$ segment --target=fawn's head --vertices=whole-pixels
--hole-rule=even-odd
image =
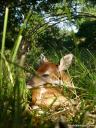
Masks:
[[[42,63],[41,65],[36,72],[37,74],[36,76],[32,77],[32,78],[29,82],[27,87],[29,88],[41,86],[50,83],[48,84],[56,85],[60,85],[64,83],[66,86],[71,87],[72,85],[72,83],[68,74],[63,71],[67,70],[69,68],[72,62],[73,56],[73,54],[68,54],[64,56],[61,58],[59,65],[58,63],[58,65],[48,61],[45,57],[42,59]]]

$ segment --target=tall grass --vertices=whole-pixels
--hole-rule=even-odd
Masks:
[[[0,64],[0,128],[2,128],[6,126],[6,128],[13,127],[15,128],[19,127],[23,127],[23,125],[21,125],[23,122],[22,115],[24,110],[23,110],[25,106],[23,105],[27,104],[27,99],[26,101],[27,96],[26,95],[25,82],[25,78],[24,69],[19,67],[23,67],[24,61],[24,56],[22,56],[20,62],[18,62],[17,66],[13,64],[16,63],[17,63],[17,55],[18,51],[22,38],[22,33],[31,14],[31,11],[29,11],[28,15],[21,27],[21,28],[16,41],[13,49],[12,52],[8,53],[5,53],[8,51],[6,49],[5,51],[5,46],[6,32],[7,28],[8,14],[9,9],[7,7],[5,11],[4,26],[3,30],[2,45],[1,50],[0,55],[1,53]],[[7,59],[6,56],[6,54],[9,54],[7,56],[9,56]],[[7,44],[7,41],[6,42]],[[9,61],[8,59],[9,58]]]
[[[26,74],[24,68],[20,68],[24,66],[25,56],[21,56],[21,60],[17,61],[18,60],[17,56],[19,47],[22,39],[22,33],[30,16],[31,12],[29,11],[28,15],[23,24],[19,33],[16,41],[14,47],[10,53],[8,53],[8,55],[10,60],[10,62],[6,56],[5,44],[8,15],[8,8],[6,8],[5,14],[4,25],[2,41],[2,46],[0,54],[1,54],[0,63],[0,114],[0,128],[12,128],[30,128],[36,124],[36,122],[34,122],[35,116],[36,111],[35,113],[33,110],[29,110],[29,108],[27,112],[27,106],[29,105],[29,101],[27,97],[29,94],[26,89]],[[89,51],[85,50],[81,51],[81,52],[77,50],[77,54],[75,50],[75,61],[73,65],[69,71],[73,79],[73,81],[76,87],[77,94],[80,99],[79,103],[77,104],[80,106],[80,110],[76,113],[75,117],[70,121],[70,119],[68,119],[71,124],[91,124],[95,125],[96,123],[96,113],[95,115],[96,109],[96,56]],[[55,113],[49,113],[42,116],[41,117],[41,122],[39,127],[52,127],[54,126],[50,123],[49,123],[47,119],[53,115],[51,114],[55,115]],[[50,54],[49,58],[51,58],[51,60],[55,62],[59,60],[60,56],[59,57],[55,50],[54,49],[54,54]],[[63,55],[62,51],[61,53],[61,57]],[[37,122],[38,124],[38,120],[37,118]]]
[[[7,27],[8,13],[8,8],[6,8],[5,12],[5,16],[4,23],[3,32],[2,43],[1,52],[1,56],[3,56],[4,55],[5,43],[6,31]],[[1,61],[0,66],[0,83],[2,87],[2,73],[3,75],[2,67],[3,63],[1,58],[0,63]]]

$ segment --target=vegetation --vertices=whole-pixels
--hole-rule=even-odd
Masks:
[[[38,66],[41,53],[44,53],[48,58],[54,62],[59,62],[59,60],[64,54],[72,52],[74,55],[75,60],[70,70],[69,71],[74,83],[76,87],[77,94],[80,100],[78,104],[79,110],[73,118],[68,117],[68,123],[71,124],[85,125],[89,125],[96,126],[96,50],[96,1],[86,0],[68,0],[70,1],[62,0],[55,0],[54,2],[51,0],[43,1],[45,0],[23,0],[17,1],[0,1],[0,42],[0,53],[1,57],[0,58],[0,128],[8,127],[13,128],[42,127],[53,127],[54,124],[51,119],[54,115],[59,114],[55,113],[46,112],[39,117],[35,118],[36,112],[29,107],[31,103],[31,92],[26,89],[26,83],[29,78],[29,74],[34,74],[35,70],[34,69]]]

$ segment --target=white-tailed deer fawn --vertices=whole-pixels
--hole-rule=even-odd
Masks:
[[[67,99],[67,98],[64,97],[60,88],[60,85],[63,85],[69,88],[69,89],[74,88],[74,86],[70,77],[66,72],[63,72],[69,68],[72,62],[73,56],[72,54],[69,54],[65,55],[65,56],[61,58],[60,63],[59,65],[49,62],[46,58],[43,58],[43,61],[41,65],[36,72],[38,74],[32,78],[29,82],[28,88],[32,88],[32,103],[35,105],[42,107],[54,107],[62,105],[63,103],[67,104],[71,104],[70,103]]]

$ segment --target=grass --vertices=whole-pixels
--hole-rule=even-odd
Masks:
[[[4,24],[4,28],[2,40],[2,46],[0,54],[1,54],[0,63],[1,64],[0,69],[0,128],[5,128],[3,127],[10,128],[26,128],[37,127],[37,126],[46,128],[53,127],[54,124],[49,120],[60,113],[61,112],[54,112],[52,113],[47,111],[46,110],[44,114],[42,114],[40,118],[36,117],[37,112],[30,109],[29,110],[29,105],[31,101],[31,92],[29,92],[26,88],[26,70],[24,67],[23,69],[24,65],[25,58],[23,55],[19,61],[17,58],[18,51],[22,37],[22,32],[27,22],[30,15],[30,11],[27,17],[21,29],[14,46],[13,50],[7,53],[7,49],[5,52],[5,42],[7,25],[8,15],[8,8],[6,8]],[[96,55],[87,50],[83,50],[80,52],[75,53],[75,61],[74,61],[72,66],[69,71],[73,79],[73,81],[76,87],[77,94],[80,100],[79,101],[78,105],[80,108],[79,110],[73,118],[67,118],[70,123],[70,124],[91,125],[96,125]],[[49,58],[54,62],[58,61],[60,57],[58,55],[55,51],[54,54],[51,54]],[[62,55],[64,53],[61,53],[61,57]]]
[[[76,86],[80,88],[76,90],[78,91],[77,92],[80,98],[82,106],[81,104],[81,107],[79,113],[76,115],[80,117],[78,119],[78,117],[76,118],[74,123],[86,124],[89,123],[87,124],[92,124],[96,125],[96,120],[95,122],[96,117],[92,119],[92,117],[91,113],[95,113],[92,115],[95,115],[96,107],[96,99],[95,101],[96,95],[96,67],[94,61],[95,63],[95,60],[96,56],[92,54],[90,54],[90,52],[86,50],[80,53],[79,57],[77,56],[75,63],[75,68],[74,72],[72,69],[74,76],[73,74],[74,78],[73,79]],[[90,113],[91,117],[86,114]],[[86,57],[87,55],[87,59]],[[92,57],[93,56],[95,57]]]

